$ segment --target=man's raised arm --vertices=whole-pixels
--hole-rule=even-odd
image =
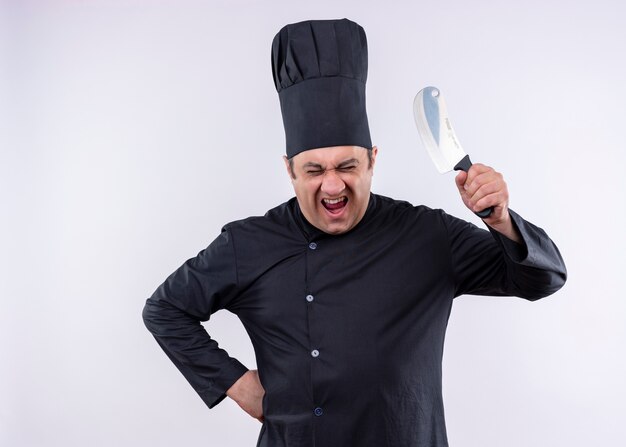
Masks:
[[[503,176],[492,168],[478,163],[472,166],[468,173],[460,172],[456,177],[456,184],[464,203],[473,213],[493,206],[492,214],[483,220],[488,226],[491,235],[464,221],[443,215],[447,227],[450,239],[454,272],[457,284],[456,296],[463,294],[496,295],[512,295],[534,300],[550,295],[560,289],[565,283],[567,276],[566,267],[557,247],[543,230],[527,221],[508,208],[509,198],[508,189]]]

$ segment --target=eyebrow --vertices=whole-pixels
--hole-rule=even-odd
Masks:
[[[351,158],[340,163],[337,167],[337,168],[341,168],[354,163],[358,164],[360,163],[358,159],[354,158]]]
[[[354,163],[359,164],[359,160],[355,158],[351,158],[351,159],[346,160],[339,163],[336,168],[342,168]],[[311,168],[320,169],[320,170],[324,169],[321,164],[313,162],[308,162],[303,165],[303,168]]]
[[[322,167],[320,164],[312,162],[308,162],[303,165],[303,168],[311,168],[322,169]]]

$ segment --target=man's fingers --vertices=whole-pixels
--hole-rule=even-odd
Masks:
[[[470,197],[474,195],[479,189],[485,185],[490,184],[495,182],[501,186],[503,182],[503,177],[500,173],[490,170],[479,173],[472,178],[466,181],[466,192]]]
[[[501,174],[490,167],[479,163],[476,163],[470,167],[467,173],[460,171],[455,178],[456,184],[462,199],[466,206],[473,212],[479,212],[493,206],[494,211],[486,221],[491,221],[500,219],[508,210],[508,189],[503,177]]]
[[[468,194],[468,198],[471,205],[477,204],[483,198],[493,194],[502,192],[506,193],[507,190],[505,182],[499,178],[495,178],[487,183],[480,185],[478,185],[478,190],[472,191],[472,187],[466,191]]]
[[[474,163],[470,168],[467,173],[467,177],[465,181],[465,183],[469,188],[469,186],[474,180],[477,176],[483,173],[493,169],[489,167],[479,163]]]
[[[458,171],[460,172],[456,175],[455,180],[457,187],[460,193],[462,194],[465,192],[464,185],[466,181],[467,177],[467,173],[463,171]]]
[[[471,202],[471,208],[473,212],[478,212],[490,207],[502,207],[505,202],[505,195],[502,191],[498,191],[498,192],[488,195],[474,202]]]

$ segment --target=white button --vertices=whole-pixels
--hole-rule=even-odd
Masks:
[[[309,247],[311,250],[315,250],[317,248],[317,244],[315,242],[311,242],[309,245]]]
[[[318,350],[315,350],[311,351],[311,356],[313,357],[317,357],[319,356],[319,352]]]
[[[310,295],[310,294],[306,296],[306,300],[309,302],[313,302],[314,300],[314,299],[313,295]]]

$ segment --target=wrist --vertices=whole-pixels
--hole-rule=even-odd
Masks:
[[[250,370],[248,370],[226,391],[226,395],[237,402],[240,395],[241,396],[242,392],[245,387],[246,377],[250,372]]]
[[[494,223],[490,223],[484,222],[493,229],[509,239],[517,243],[522,243],[522,239],[511,218],[510,214],[507,209],[505,216],[501,219]]]

